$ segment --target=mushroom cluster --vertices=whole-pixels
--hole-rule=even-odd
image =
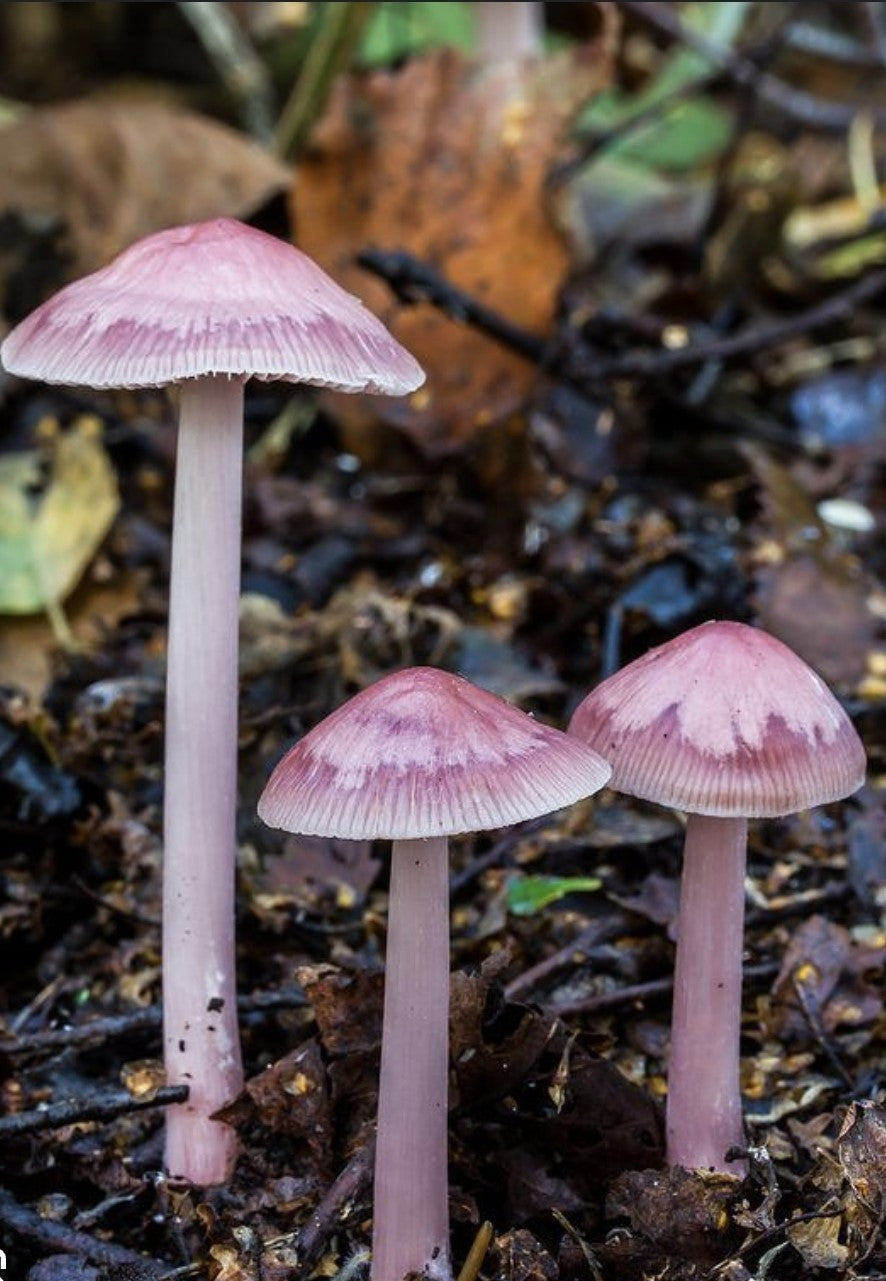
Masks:
[[[730,622],[707,623],[644,655],[590,692],[563,735],[448,671],[421,667],[396,672],[363,691],[304,736],[277,765],[258,804],[268,826],[321,837],[392,840],[373,1234],[372,1281],[398,1281],[412,1273],[449,1281],[447,1142],[448,1022],[448,836],[535,818],[592,794],[605,784],[687,813],[666,1116],[669,1163],[741,1174],[746,1165],[738,1072],[747,819],[779,815],[842,798],[862,786],[865,753],[848,717],[818,676],[782,643],[756,628]],[[150,235],[96,273],[63,289],[14,329],[0,348],[4,368],[24,377],[96,387],[178,386],[179,430],[170,579],[164,821],[163,980],[165,1054],[168,1082],[189,1084],[189,1099],[167,1112],[166,1166],[171,1174],[202,1184],[223,1182],[234,1167],[235,1133],[213,1115],[242,1088],[234,961],[237,657],[244,383],[253,375],[353,391],[407,394],[424,381],[420,367],[377,320],[297,249],[231,219],[220,219]]]

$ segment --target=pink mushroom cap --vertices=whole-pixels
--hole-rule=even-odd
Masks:
[[[597,791],[609,778],[610,766],[585,744],[537,721],[520,710],[462,678],[437,669],[416,667],[391,674],[362,691],[305,735],[276,766],[260,800],[257,813],[268,826],[300,833],[350,839],[416,839],[498,828],[561,808]]]
[[[612,788],[690,813],[724,817],[768,817],[782,815],[843,798],[863,785],[866,764],[863,746],[848,716],[819,676],[783,643],[755,627],[735,622],[708,622],[643,655],[595,688],[578,707],[568,729],[613,763]]]
[[[104,268],[63,288],[13,329],[0,348],[3,365],[10,373],[47,382],[103,388],[156,386],[212,374],[304,382],[348,392],[365,391],[396,395],[415,390],[425,379],[420,366],[363,304],[333,281],[305,254],[283,241],[228,217],[161,231],[134,243]]]

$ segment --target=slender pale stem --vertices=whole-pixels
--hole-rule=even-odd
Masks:
[[[503,0],[479,0],[474,5],[477,53],[484,62],[514,61],[541,55],[543,42],[543,6],[533,0]]]
[[[401,1281],[408,1272],[422,1273],[438,1281],[450,1280],[447,1125],[449,970],[448,843],[446,838],[394,842],[392,853],[377,1140],[374,1189],[372,1281]]]
[[[208,1118],[241,1089],[243,1079],[236,1006],[234,919],[237,709],[237,673],[243,435],[243,381],[216,376],[197,379],[182,384],[175,488],[167,669],[162,950],[165,1061],[168,1083],[189,1085],[189,1101],[166,1110],[166,1165],[169,1173],[203,1185],[222,1182],[231,1174],[237,1153],[234,1129]]]
[[[686,830],[676,958],[667,1106],[667,1157],[669,1165],[744,1174],[745,1162],[724,1160],[728,1148],[744,1145],[739,1074],[739,1063],[747,820],[690,815]]]

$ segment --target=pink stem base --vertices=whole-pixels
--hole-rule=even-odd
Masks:
[[[446,838],[394,841],[392,855],[374,1194],[371,1281],[401,1281],[410,1272],[420,1273],[436,1281],[450,1281],[447,1136],[449,972],[448,845]]]
[[[746,1162],[725,1160],[728,1148],[745,1146],[739,1083],[739,1063],[747,820],[690,815],[686,828],[676,961],[667,1107],[667,1164],[744,1175]]]
[[[230,1176],[237,1155],[234,1129],[209,1117],[239,1092],[243,1082],[236,1004],[234,930],[238,610],[239,605],[243,418],[243,382],[225,377],[206,377],[182,384],[175,491],[167,672],[162,947],[165,1063],[168,1083],[189,1085],[189,1101],[167,1109],[165,1163],[170,1174],[203,1185],[221,1183]]]

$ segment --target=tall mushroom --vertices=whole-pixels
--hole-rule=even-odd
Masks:
[[[235,1158],[235,1132],[210,1117],[241,1088],[243,1077],[237,1024],[234,937],[237,669],[244,382],[250,377],[301,382],[342,390],[404,394],[422,384],[423,371],[374,316],[293,246],[231,219],[219,219],[156,233],[134,244],[103,269],[66,287],[17,325],[0,348],[4,368],[23,377],[98,388],[179,385],[179,431],[173,522],[167,670],[164,829],[163,978],[165,1060],[169,1083],[188,1083],[189,1101],[168,1110],[165,1159],[169,1173],[206,1185],[228,1178]]]
[[[259,815],[268,825],[293,832],[352,839],[392,839],[392,853],[374,1197],[372,1281],[400,1281],[413,1272],[442,1281],[450,1279],[448,1232],[447,1119],[449,956],[448,835],[496,828],[563,807],[598,790],[610,776],[609,765],[577,740],[548,727],[460,677],[432,668],[411,668],[385,677],[353,698],[303,737],[276,767],[259,802]]]
[[[779,816],[845,797],[863,785],[865,752],[849,718],[818,675],[781,642],[755,627],[723,621],[706,623],[647,653],[593,689],[577,709],[568,728],[613,763],[613,788],[687,812],[676,960],[667,1103],[667,1157],[670,1165],[742,1173],[744,1161],[726,1158],[730,1148],[744,1147],[739,1074],[745,862],[748,818]]]

